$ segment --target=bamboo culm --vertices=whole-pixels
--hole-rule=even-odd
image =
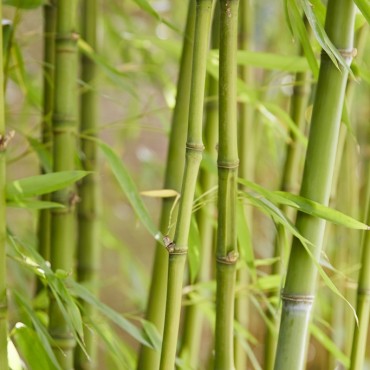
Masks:
[[[254,130],[256,121],[253,119],[254,113],[254,107],[248,103],[244,102],[239,104],[238,146],[240,162],[238,171],[240,177],[254,182],[255,162],[254,154],[255,144]],[[252,50],[253,36],[254,6],[252,0],[245,0],[240,2],[239,11],[239,48],[242,50]],[[246,329],[248,328],[249,306],[249,300],[247,295],[239,295],[235,301],[235,319]],[[241,340],[238,336],[235,336],[234,343],[234,349],[235,365],[237,369],[243,369],[247,368],[247,356]],[[239,66],[239,77],[249,86],[253,86],[253,71],[251,67],[247,66]],[[249,283],[249,273],[246,266],[242,266],[237,272],[237,283],[241,286],[247,286]],[[253,220],[251,207],[245,207],[245,214],[251,236],[253,229]]]
[[[203,145],[202,138],[202,125],[207,56],[210,28],[210,21],[212,13],[212,0],[197,0],[194,38],[193,61],[188,128],[186,147],[186,156],[184,173],[181,191],[181,195],[174,239],[173,243],[170,243],[168,248],[169,254],[168,281],[166,305],[166,313],[160,366],[160,370],[172,370],[175,364],[176,352],[181,308],[182,286],[183,276],[185,265],[192,210],[192,206],[200,163],[202,158]]]
[[[300,195],[328,206],[333,175],[336,151],[348,72],[344,67],[337,68],[323,51],[322,55],[318,83],[314,104],[311,122],[311,126]],[[300,242],[295,237],[292,246],[285,285],[282,295],[282,314],[274,370],[288,369],[303,370],[308,334],[308,325],[315,292],[317,269],[312,259]],[[325,27],[327,34],[337,48],[343,50],[343,54],[349,64],[351,58],[347,54],[352,52],[355,7],[351,0],[341,0],[337,1],[329,0],[327,8]],[[320,257],[325,226],[325,221],[311,216],[299,213],[297,217],[296,226],[302,236],[312,243],[311,252],[316,259]]]
[[[44,21],[44,53],[43,76],[43,114],[42,125],[41,142],[49,152],[51,152],[52,140],[52,117],[54,94],[55,47],[56,10],[56,5],[54,2],[50,2],[43,7]],[[50,261],[50,212],[48,209],[40,210],[38,224],[38,246],[40,255],[46,260]],[[41,197],[41,200],[46,201],[50,201],[50,194],[46,194]],[[43,284],[38,280],[37,287],[37,293],[43,288]],[[41,166],[41,172],[45,173],[46,169]]]
[[[6,132],[5,118],[4,91],[2,87],[0,90],[0,369],[8,369],[7,346],[7,333],[8,329],[7,314],[7,293],[6,270],[6,198],[5,194],[6,176],[6,150],[10,137]],[[1,26],[0,31],[0,66],[3,67],[3,31]],[[0,69],[0,87],[4,86],[4,79],[3,68]],[[2,4],[0,4],[0,15],[2,15]]]
[[[82,169],[93,172],[82,179],[78,187],[80,201],[78,205],[78,227],[77,250],[77,275],[78,281],[84,284],[94,293],[98,293],[97,285],[99,266],[99,242],[98,207],[97,203],[98,197],[97,176],[98,172],[97,165],[97,146],[95,141],[88,138],[96,136],[97,126],[97,112],[96,75],[97,69],[95,63],[87,56],[81,55],[81,76],[85,90],[81,93],[80,106],[80,132],[82,136],[80,142],[80,152]],[[82,23],[81,36],[95,51],[97,47],[96,35],[97,31],[97,17],[98,9],[96,0],[82,0],[81,15]],[[96,339],[91,330],[87,326],[84,331],[85,347],[90,359],[86,355],[81,349],[77,348],[75,355],[75,369],[96,369]],[[83,311],[84,321],[88,321],[95,314],[89,304],[83,304]]]
[[[294,134],[290,131],[290,141],[287,146],[287,150],[281,182],[281,190],[296,194],[299,190],[299,182],[302,170],[301,165],[304,155],[304,149],[301,143],[299,142]],[[310,95],[311,88],[310,72],[298,72],[295,77],[295,81],[292,98],[291,97],[290,115],[300,132],[305,132],[306,120],[305,115]],[[277,225],[277,233],[274,243],[274,257],[280,258],[282,262],[273,264],[272,274],[281,274],[281,266],[286,264],[288,254],[285,247],[288,243],[284,229],[281,225]],[[277,339],[275,333],[268,329],[266,335],[265,358],[265,362],[264,366],[266,370],[272,370],[274,365],[275,352]],[[294,220],[295,212],[292,208],[285,206],[280,206],[282,212],[287,215],[290,220]],[[266,316],[276,323],[276,328],[278,323],[272,312],[268,311]],[[303,50],[301,47],[300,54],[303,55]],[[306,27],[307,25],[307,19],[305,18]]]
[[[238,259],[236,223],[238,161],[237,136],[237,98],[236,93],[237,71],[236,55],[237,47],[238,15],[239,0],[220,0],[220,48],[219,81],[219,140],[218,169],[218,223],[216,257],[216,277],[217,281],[216,306],[215,351],[214,369],[234,369],[233,327],[234,319],[234,300],[236,272],[236,263]]]
[[[74,170],[76,153],[77,107],[77,64],[78,66],[76,24],[77,0],[59,0],[57,4],[57,21],[55,41],[56,45],[55,74],[54,82],[55,90],[52,123],[53,121],[53,172]],[[66,208],[60,209],[52,209],[51,214],[51,236],[53,240],[50,251],[51,265],[54,271],[60,269],[72,274],[74,264],[75,224],[74,209],[78,198],[74,187],[69,187],[52,194],[52,201],[63,204]],[[62,368],[68,370],[74,368],[73,353],[75,341],[67,318],[63,316],[55,300],[51,295],[49,314],[49,331],[54,341],[54,348],[55,354]]]
[[[179,75],[178,79],[176,103],[173,115],[167,158],[166,170],[164,184],[164,189],[173,189],[180,192],[181,188],[185,159],[185,149],[188,121],[192,67],[193,43],[195,24],[195,10],[196,0],[189,0],[187,20],[185,29]],[[152,276],[147,308],[146,319],[154,324],[158,330],[161,335],[163,331],[165,317],[166,297],[168,266],[168,253],[159,242],[156,247],[153,267]],[[140,349],[137,370],[149,370],[158,368],[160,360],[160,353],[148,347],[143,345]],[[170,215],[173,205],[173,201],[169,198],[164,198],[162,205],[160,224],[160,229],[163,234],[169,233],[169,235],[172,239],[173,233],[168,231]]]
[[[180,353],[180,357],[186,364],[192,368],[199,368],[199,356],[202,340],[202,331],[204,327],[204,315],[201,308],[198,304],[187,306],[184,316],[183,333]],[[214,228],[216,208],[214,202],[210,202],[202,207],[196,215],[200,238],[200,263],[199,274],[195,282],[195,284],[211,280],[211,260],[213,252],[214,238]],[[217,155],[216,147],[218,140],[218,81],[208,74],[208,85],[207,90],[208,100],[206,104],[204,131],[203,135],[204,139],[205,150],[209,157],[216,161]],[[199,178],[199,184],[203,194],[217,185],[217,176],[208,170],[200,169]],[[219,41],[219,7],[216,5],[213,18],[211,44],[212,49],[218,49]]]

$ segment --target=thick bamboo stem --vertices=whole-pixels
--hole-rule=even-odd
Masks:
[[[169,256],[168,282],[167,293],[165,323],[160,366],[160,370],[172,370],[175,364],[176,348],[179,326],[181,307],[183,272],[185,266],[193,200],[195,191],[196,182],[203,151],[202,132],[202,125],[206,70],[207,56],[210,28],[210,21],[212,13],[212,0],[197,0],[194,40],[193,59],[193,68],[191,86],[188,132],[186,146],[186,157],[184,175],[182,184],[178,218],[176,224],[174,242],[168,246]]]
[[[58,0],[57,5],[57,24],[55,40],[56,44],[55,77],[54,83],[55,89],[55,97],[53,111],[53,172],[75,169],[77,112],[77,41],[76,26],[77,0]],[[61,269],[71,274],[73,268],[75,235],[74,214],[75,205],[78,199],[73,186],[52,194],[52,200],[64,204],[65,209],[53,209],[51,213],[51,237],[53,241],[51,248],[51,265],[54,270]],[[73,369],[73,350],[75,346],[75,341],[68,322],[63,316],[55,300],[51,296],[49,315],[50,319],[49,330],[54,341],[53,345],[57,359],[63,369]]]
[[[93,292],[97,293],[97,285],[99,265],[99,255],[97,205],[97,149],[95,141],[82,137],[80,143],[82,169],[93,172],[83,179],[79,185],[79,192],[80,202],[78,206],[78,229],[77,252],[77,279],[84,284]],[[80,103],[80,133],[88,136],[95,136],[97,129],[97,108],[98,104],[96,90],[96,75],[97,69],[95,63],[87,56],[81,55],[81,78],[86,88],[82,93]],[[81,9],[82,19],[81,36],[94,50],[97,46],[96,36],[97,30],[97,17],[98,9],[96,0],[83,0]],[[96,338],[90,329],[86,328],[84,332],[85,345],[90,361],[79,347],[75,355],[75,369],[95,369],[97,365],[96,360]],[[88,304],[84,304],[83,313],[88,322],[89,318],[94,312]]]
[[[303,159],[304,149],[292,132],[289,133],[290,141],[287,146],[287,149],[280,189],[296,194],[299,190],[299,181],[301,178],[301,163]],[[295,83],[291,100],[290,115],[299,130],[304,133],[306,121],[305,116],[310,94],[310,72],[298,72],[295,77]],[[282,262],[273,264],[272,274],[281,274],[281,266],[286,264],[287,257],[286,252],[280,244],[282,240],[285,240],[285,231],[280,224],[277,228],[277,234],[274,243],[274,257],[280,257]],[[272,370],[274,365],[275,354],[277,338],[275,334],[268,328],[266,334],[265,359],[264,369],[268,370]],[[288,216],[290,220],[294,220],[295,210],[286,206],[281,206],[282,211]],[[278,325],[277,318],[268,310],[267,317],[276,323],[276,328]],[[300,53],[303,54],[302,47]],[[276,290],[273,294],[277,294]],[[306,17],[305,22],[307,23]]]
[[[2,87],[0,90],[0,369],[8,369],[7,346],[7,332],[8,328],[7,315],[7,294],[6,271],[6,199],[5,195],[6,175],[6,149],[10,136],[6,135],[4,91]],[[3,34],[2,27],[0,27],[0,79],[0,87],[4,86],[3,61]],[[0,4],[0,15],[2,15],[2,4]]]
[[[183,45],[177,88],[177,92],[176,103],[173,115],[167,160],[164,184],[164,189],[173,189],[180,192],[181,188],[185,159],[185,147],[188,121],[192,67],[193,47],[193,43],[195,24],[195,0],[189,0],[189,5],[186,26],[184,34]],[[166,297],[168,266],[168,254],[161,244],[157,244],[154,259],[151,283],[147,307],[146,319],[153,323],[161,334],[163,333],[165,314]],[[145,346],[141,346],[140,351],[137,370],[156,369],[159,367],[160,357],[159,353]],[[161,232],[165,235],[168,231],[168,225],[173,202],[170,198],[163,199],[160,223]]]
[[[342,109],[348,73],[343,67],[337,68],[330,60],[324,52],[322,56],[317,89],[311,123],[311,127],[300,195],[326,205],[328,204],[332,182]],[[304,368],[305,351],[308,335],[308,325],[315,292],[317,269],[311,258],[298,239],[293,239],[285,286],[282,295],[282,314],[274,369],[293,369],[298,370]],[[346,59],[350,63],[352,52],[354,18],[355,10],[353,2],[349,0],[341,0],[337,1],[329,0],[328,4],[325,28],[328,35],[336,47],[340,49]],[[299,212],[296,225],[302,236],[309,240],[315,247],[310,247],[313,255],[318,259],[320,255],[325,227],[325,221]]]
[[[43,112],[41,140],[43,145],[51,152],[52,138],[52,115],[54,95],[54,73],[55,51],[55,39],[56,17],[56,6],[54,2],[51,2],[43,6],[44,22],[44,53],[43,76]],[[40,210],[38,224],[38,239],[39,253],[45,260],[49,261],[50,257],[50,212],[48,209]],[[46,201],[50,200],[50,195],[46,194],[41,197],[42,200]],[[37,292],[42,288],[42,284],[38,282]],[[45,169],[41,167],[41,172],[45,174]]]
[[[236,263],[238,258],[237,247],[236,219],[237,183],[238,156],[237,143],[237,106],[236,91],[237,69],[236,58],[238,22],[238,0],[220,0],[220,54],[219,77],[219,144],[218,167],[219,184],[218,195],[218,227],[216,260],[217,280],[215,345],[215,356],[214,369],[234,369],[233,331],[234,313],[234,299],[236,272]]]

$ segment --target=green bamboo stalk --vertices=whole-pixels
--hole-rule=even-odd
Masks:
[[[358,320],[358,325],[355,325],[351,355],[350,370],[361,370],[364,368],[364,364],[366,349],[367,337],[370,319],[370,237],[369,232],[364,232],[362,242],[362,251],[360,275],[359,276],[357,292],[357,304],[356,309]],[[370,224],[370,178],[368,173],[367,190],[367,208],[366,223]]]
[[[299,192],[299,181],[301,177],[301,163],[304,153],[304,149],[291,130],[289,136],[289,140],[280,188],[284,191],[291,192],[295,194]],[[295,77],[295,83],[291,100],[290,111],[290,116],[300,131],[304,132],[306,123],[305,116],[310,94],[310,80],[311,72],[298,72]],[[280,224],[277,228],[277,233],[274,243],[274,257],[280,257],[283,262],[274,264],[272,270],[272,274],[281,274],[281,267],[287,258],[284,248],[280,245],[285,239],[285,230]],[[272,370],[274,365],[275,354],[277,338],[276,334],[267,328],[265,344],[265,359],[264,368],[267,370]],[[291,221],[295,216],[295,210],[286,206],[280,206],[282,212],[288,216]],[[278,325],[277,319],[271,311],[267,311],[267,317]],[[303,55],[303,50],[301,46],[300,55]],[[307,25],[307,19],[305,18],[306,27]],[[277,292],[272,292],[272,294],[277,294]]]
[[[216,263],[216,274],[217,282],[216,305],[215,352],[214,369],[234,369],[233,329],[234,315],[234,299],[236,272],[236,263],[238,258],[237,245],[236,220],[237,185],[238,156],[237,139],[237,104],[236,93],[237,71],[236,57],[238,24],[238,0],[220,0],[220,54],[219,77],[219,143],[218,166],[218,225]]]
[[[56,44],[55,75],[54,85],[55,89],[55,96],[52,121],[53,125],[53,172],[75,169],[76,143],[77,109],[77,41],[76,26],[77,0],[58,0],[57,5],[57,23],[55,40]],[[74,247],[75,239],[74,214],[75,204],[78,199],[74,187],[70,187],[52,194],[52,200],[64,204],[65,209],[52,209],[51,214],[51,237],[53,241],[50,252],[51,267],[55,270],[61,269],[72,274],[73,266]],[[54,351],[62,369],[73,369],[73,350],[75,346],[75,341],[68,322],[63,316],[55,300],[51,296],[49,314],[49,330],[54,342]]]
[[[181,191],[182,177],[184,172],[186,135],[187,131],[189,108],[192,65],[194,32],[195,26],[195,0],[189,0],[187,20],[184,34],[183,45],[177,88],[177,92],[176,103],[173,115],[167,158],[166,169],[164,184],[164,189],[173,189],[179,192]],[[146,319],[154,324],[161,335],[162,334],[164,325],[168,267],[168,257],[167,252],[159,242],[156,247],[152,273],[151,283],[147,307]],[[137,370],[150,370],[159,368],[160,357],[160,353],[146,346],[141,346],[138,361]],[[168,233],[168,225],[173,202],[170,198],[164,198],[162,205],[160,224],[160,229],[163,234]],[[171,231],[170,238],[173,236]]]
[[[254,109],[249,103],[240,103],[239,108],[238,143],[238,148],[240,161],[239,170],[239,177],[254,181],[255,163],[255,141],[254,132],[255,122],[253,118],[254,114]],[[245,0],[240,3],[239,16],[239,48],[242,50],[252,50],[253,34],[254,7],[251,0]],[[249,300],[247,295],[241,295],[235,299],[235,318],[244,328],[248,329],[249,305]],[[234,346],[234,352],[236,369],[247,369],[247,355],[242,345],[242,341],[235,335]],[[253,86],[253,69],[242,65],[239,69],[239,77],[249,86]],[[237,271],[237,283],[241,286],[248,286],[249,282],[249,274],[245,265]],[[245,211],[249,229],[251,234],[253,233],[252,211],[251,207],[246,207]]]
[[[82,136],[80,141],[81,161],[83,169],[93,173],[83,179],[79,185],[79,196],[81,200],[78,206],[78,229],[77,252],[77,277],[80,282],[86,285],[95,295],[98,291],[97,285],[99,266],[99,249],[98,235],[99,231],[97,201],[98,192],[97,181],[97,147],[96,142],[88,138],[96,136],[97,126],[97,95],[95,90],[97,69],[95,63],[87,56],[81,55],[81,78],[86,87],[82,93],[80,103],[80,133],[89,137]],[[95,51],[97,46],[96,36],[97,32],[97,18],[98,8],[96,0],[83,0],[81,4],[81,36]],[[80,348],[77,348],[75,355],[75,369],[95,369],[97,365],[96,361],[97,339],[89,328],[85,326],[84,335],[86,351],[90,358],[89,360]],[[90,305],[83,303],[83,311],[85,322],[94,314]]]
[[[300,195],[326,205],[328,204],[332,182],[342,109],[348,73],[343,67],[337,68],[330,60],[324,52],[321,58],[321,63],[318,82],[311,123],[311,127]],[[282,295],[282,313],[275,364],[275,370],[286,369],[303,369],[308,332],[308,325],[315,292],[317,269],[312,259],[298,240],[294,238],[292,246],[285,285]],[[328,1],[325,29],[332,42],[349,62],[352,55],[353,33],[355,7],[351,0]],[[296,225],[302,236],[309,240],[315,246],[309,248],[317,260],[320,256],[325,226],[325,221],[311,216],[298,213]]]
[[[192,210],[192,206],[200,163],[202,158],[203,145],[202,138],[202,125],[206,70],[211,14],[212,16],[212,0],[197,0],[194,40],[193,59],[193,68],[191,84],[190,102],[185,166],[180,198],[179,211],[173,243],[168,244],[169,257],[167,294],[165,322],[160,366],[160,370],[170,370],[174,369],[181,308],[182,286],[183,276],[186,259],[188,239]]]
[[[44,53],[43,76],[43,110],[41,140],[42,144],[51,152],[52,138],[52,117],[54,94],[54,74],[55,52],[55,42],[56,14],[56,6],[54,2],[50,2],[43,7],[44,31]],[[45,260],[50,261],[50,211],[46,209],[40,211],[39,215],[37,235],[38,235],[38,239],[39,253]],[[50,200],[50,194],[46,194],[41,197],[41,200],[46,201]],[[38,281],[37,292],[39,292],[43,287],[40,281]],[[45,174],[45,169],[41,166],[41,172]]]
[[[199,368],[199,356],[202,340],[202,333],[204,321],[204,315],[199,305],[191,305],[186,308],[184,316],[183,333],[180,354],[180,358],[189,366],[193,369]],[[211,280],[211,265],[212,251],[214,243],[214,227],[215,205],[211,202],[202,207],[197,214],[197,219],[201,245],[199,258],[200,262],[199,274],[195,282],[195,284]],[[210,159],[216,160],[217,154],[216,147],[218,140],[218,80],[208,75],[208,90],[207,95],[209,100],[206,104],[206,108],[204,130],[204,143],[206,152]],[[214,174],[207,170],[201,169],[199,175],[199,184],[203,194],[217,185],[217,178]],[[217,49],[219,44],[219,8],[217,3],[215,8],[212,27],[211,45],[212,49]]]
[[[7,314],[8,310],[7,305],[7,294],[6,271],[6,198],[5,194],[6,176],[6,149],[10,136],[6,134],[5,113],[4,91],[2,87],[0,90],[0,369],[8,369],[7,346],[7,333],[8,329]],[[3,31],[1,26],[0,29],[0,66],[3,67]],[[4,86],[4,79],[3,68],[0,68],[0,87]],[[0,4],[0,19],[2,15],[2,4]]]

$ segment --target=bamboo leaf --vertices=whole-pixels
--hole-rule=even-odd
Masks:
[[[23,9],[33,9],[41,6],[46,4],[49,1],[45,0],[2,0],[5,5],[7,5]]]
[[[147,336],[148,336],[149,342],[153,344],[153,346],[156,351],[160,351],[162,344],[162,339],[155,325],[149,321],[147,320],[141,319],[140,321]]]
[[[152,348],[155,348],[155,343],[150,342],[144,337],[139,329],[134,325],[118,313],[106,305],[96,298],[93,294],[80,284],[76,283],[73,279],[69,278],[66,282],[67,282],[69,291],[75,296],[83,300],[92,306],[102,314],[120,327],[138,341],[143,344]]]
[[[10,369],[13,370],[26,370],[26,369],[25,365],[20,356],[12,340],[10,339],[9,338],[7,348],[8,364]]]
[[[370,24],[370,1],[368,0],[354,0],[355,3],[362,14],[366,19],[369,24]]]
[[[96,141],[106,158],[110,166],[112,171],[116,178],[121,188],[125,194],[129,201],[132,207],[139,219],[149,232],[157,241],[162,242],[162,236],[152,219],[136,188],[135,184],[121,160],[113,150],[106,144],[100,141]]]
[[[34,210],[47,209],[64,208],[65,206],[59,203],[47,201],[42,201],[30,199],[15,199],[13,200],[7,201],[7,207],[17,208],[36,209]]]
[[[141,191],[140,194],[147,197],[161,198],[165,198],[178,197],[179,195],[180,194],[176,191],[171,189],[161,189],[159,190],[153,190],[145,191]]]
[[[200,260],[200,252],[201,244],[199,232],[197,223],[193,214],[191,220],[189,236],[189,241],[188,258],[190,278],[190,283],[194,283],[199,271],[201,261]]]
[[[318,326],[311,322],[309,327],[312,335],[312,336],[328,350],[328,352],[332,354],[334,358],[338,360],[343,364],[345,368],[348,368],[350,364],[350,360],[349,359],[335,344]]]
[[[7,199],[12,200],[37,196],[55,191],[71,185],[85,176],[89,174],[89,172],[83,171],[63,171],[47,174],[34,176],[16,180],[6,185],[6,191]]]
[[[46,370],[52,370],[57,369],[50,360],[44,348],[43,344],[40,340],[35,331],[25,325],[25,324],[18,322],[15,326],[11,333],[14,338],[17,349],[18,348],[19,352],[24,360],[28,364],[28,369],[33,370],[37,370],[41,369]]]

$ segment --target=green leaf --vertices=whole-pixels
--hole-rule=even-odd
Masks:
[[[106,158],[121,188],[125,194],[137,216],[139,219],[149,232],[156,240],[162,243],[162,235],[153,221],[145,205],[142,200],[134,182],[125,166],[115,152],[106,144],[98,140],[96,140],[99,146]]]
[[[47,209],[60,208],[64,208],[65,206],[59,203],[47,201],[42,201],[30,199],[13,199],[15,200],[7,201],[7,207],[17,208],[36,209],[34,210]]]
[[[7,199],[11,200],[37,196],[59,190],[71,185],[85,176],[89,174],[89,172],[83,171],[63,171],[47,174],[34,176],[16,180],[6,185],[6,193]]]
[[[197,276],[199,272],[200,264],[200,254],[201,242],[197,223],[194,214],[192,214],[190,227],[189,238],[188,258],[190,278],[190,283],[194,283]]]
[[[91,292],[81,285],[76,283],[73,279],[69,278],[65,281],[67,282],[69,291],[75,296],[83,300],[92,306],[102,314],[120,327],[134,338],[144,345],[154,348],[155,344],[150,342],[146,339],[138,328],[118,313],[103,303],[94,296]]]
[[[369,24],[370,24],[370,1],[368,0],[354,0],[355,3],[362,14],[366,19]]]
[[[18,350],[24,360],[28,364],[28,369],[33,370],[37,370],[41,369],[46,370],[52,370],[57,369],[50,360],[46,351],[44,348],[43,344],[34,330],[26,326],[25,324],[18,322],[15,326],[11,333],[14,338],[15,343]]]
[[[3,0],[3,4],[7,5],[12,6],[23,9],[34,9],[43,5],[47,3],[49,1],[45,0]]]
[[[140,319],[140,321],[147,336],[148,336],[150,343],[152,343],[154,348],[156,351],[160,351],[162,344],[162,339],[155,325],[149,321],[148,320]]]
[[[247,65],[265,69],[270,70],[278,70],[290,72],[303,72],[309,70],[309,65],[306,58],[297,56],[293,56],[289,55],[287,56],[271,53],[255,52],[243,50],[238,50],[237,55],[237,63],[240,65]],[[211,57],[218,60],[218,50],[212,50],[210,53]]]
[[[332,354],[334,358],[338,360],[343,364],[345,368],[348,368],[350,364],[350,360],[335,344],[318,326],[311,322],[309,326],[310,331],[312,335],[318,342],[322,344],[322,345],[328,352]]]

